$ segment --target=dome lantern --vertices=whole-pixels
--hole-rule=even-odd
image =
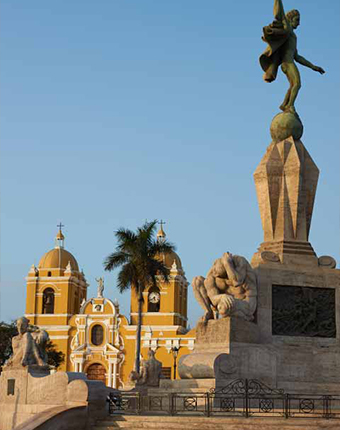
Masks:
[[[160,224],[160,228],[157,234],[157,241],[161,243],[165,241],[166,237],[166,235],[163,229],[163,224],[165,224],[166,223],[162,220],[158,222]]]
[[[55,238],[55,248],[64,248],[64,240],[65,238],[62,232],[62,227],[64,227],[64,224],[63,226],[61,222],[60,224],[56,226],[59,227],[59,230]]]

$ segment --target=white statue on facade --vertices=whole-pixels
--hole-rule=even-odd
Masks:
[[[240,317],[249,321],[253,320],[257,304],[257,282],[256,275],[249,263],[244,257],[236,255],[227,252],[220,258],[216,260],[208,273],[206,278],[198,276],[193,279],[192,284],[196,299],[205,311],[204,322],[215,317],[214,311],[218,313],[222,318],[230,316]]]
[[[17,320],[18,335],[12,338],[12,344],[13,354],[6,363],[5,368],[18,367],[24,367],[34,365],[43,367],[47,367],[47,355],[45,350],[46,344],[49,339],[48,333],[43,330],[37,330],[29,331],[29,320],[23,316]]]
[[[97,298],[103,298],[104,284],[104,278],[102,277],[98,278],[95,278],[96,282],[98,283],[97,290]]]

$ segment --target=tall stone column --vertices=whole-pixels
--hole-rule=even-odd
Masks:
[[[304,264],[318,264],[316,254],[308,240],[315,197],[319,173],[319,170],[301,141],[295,139],[291,136],[279,142],[272,142],[269,146],[254,174],[256,188],[264,235],[264,241],[253,256],[252,264],[256,266],[263,260],[281,261],[281,263],[300,262]]]
[[[113,363],[113,381],[111,386],[113,387],[111,388],[117,388],[117,359],[115,359]]]

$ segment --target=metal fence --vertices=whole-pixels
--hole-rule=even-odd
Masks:
[[[148,395],[133,391],[127,392],[111,393],[108,398],[110,415],[122,414],[167,415],[201,415],[205,416],[256,417],[313,418],[335,418],[340,419],[340,395],[327,395],[289,394],[280,389],[272,389],[258,380],[250,379],[237,379],[221,389],[213,389],[205,393],[176,393]]]

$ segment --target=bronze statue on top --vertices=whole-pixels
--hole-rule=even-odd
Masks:
[[[264,81],[271,82],[276,79],[278,68],[281,64],[281,69],[286,75],[290,85],[283,102],[280,107],[282,111],[296,114],[295,107],[295,101],[301,86],[300,74],[295,62],[296,62],[322,74],[326,73],[322,68],[314,65],[299,54],[297,50],[297,38],[294,31],[300,23],[300,13],[296,10],[291,10],[285,15],[282,0],[274,0],[274,19],[273,23],[263,28],[263,40],[268,43],[268,47],[260,57],[260,62],[261,66],[264,71]]]

